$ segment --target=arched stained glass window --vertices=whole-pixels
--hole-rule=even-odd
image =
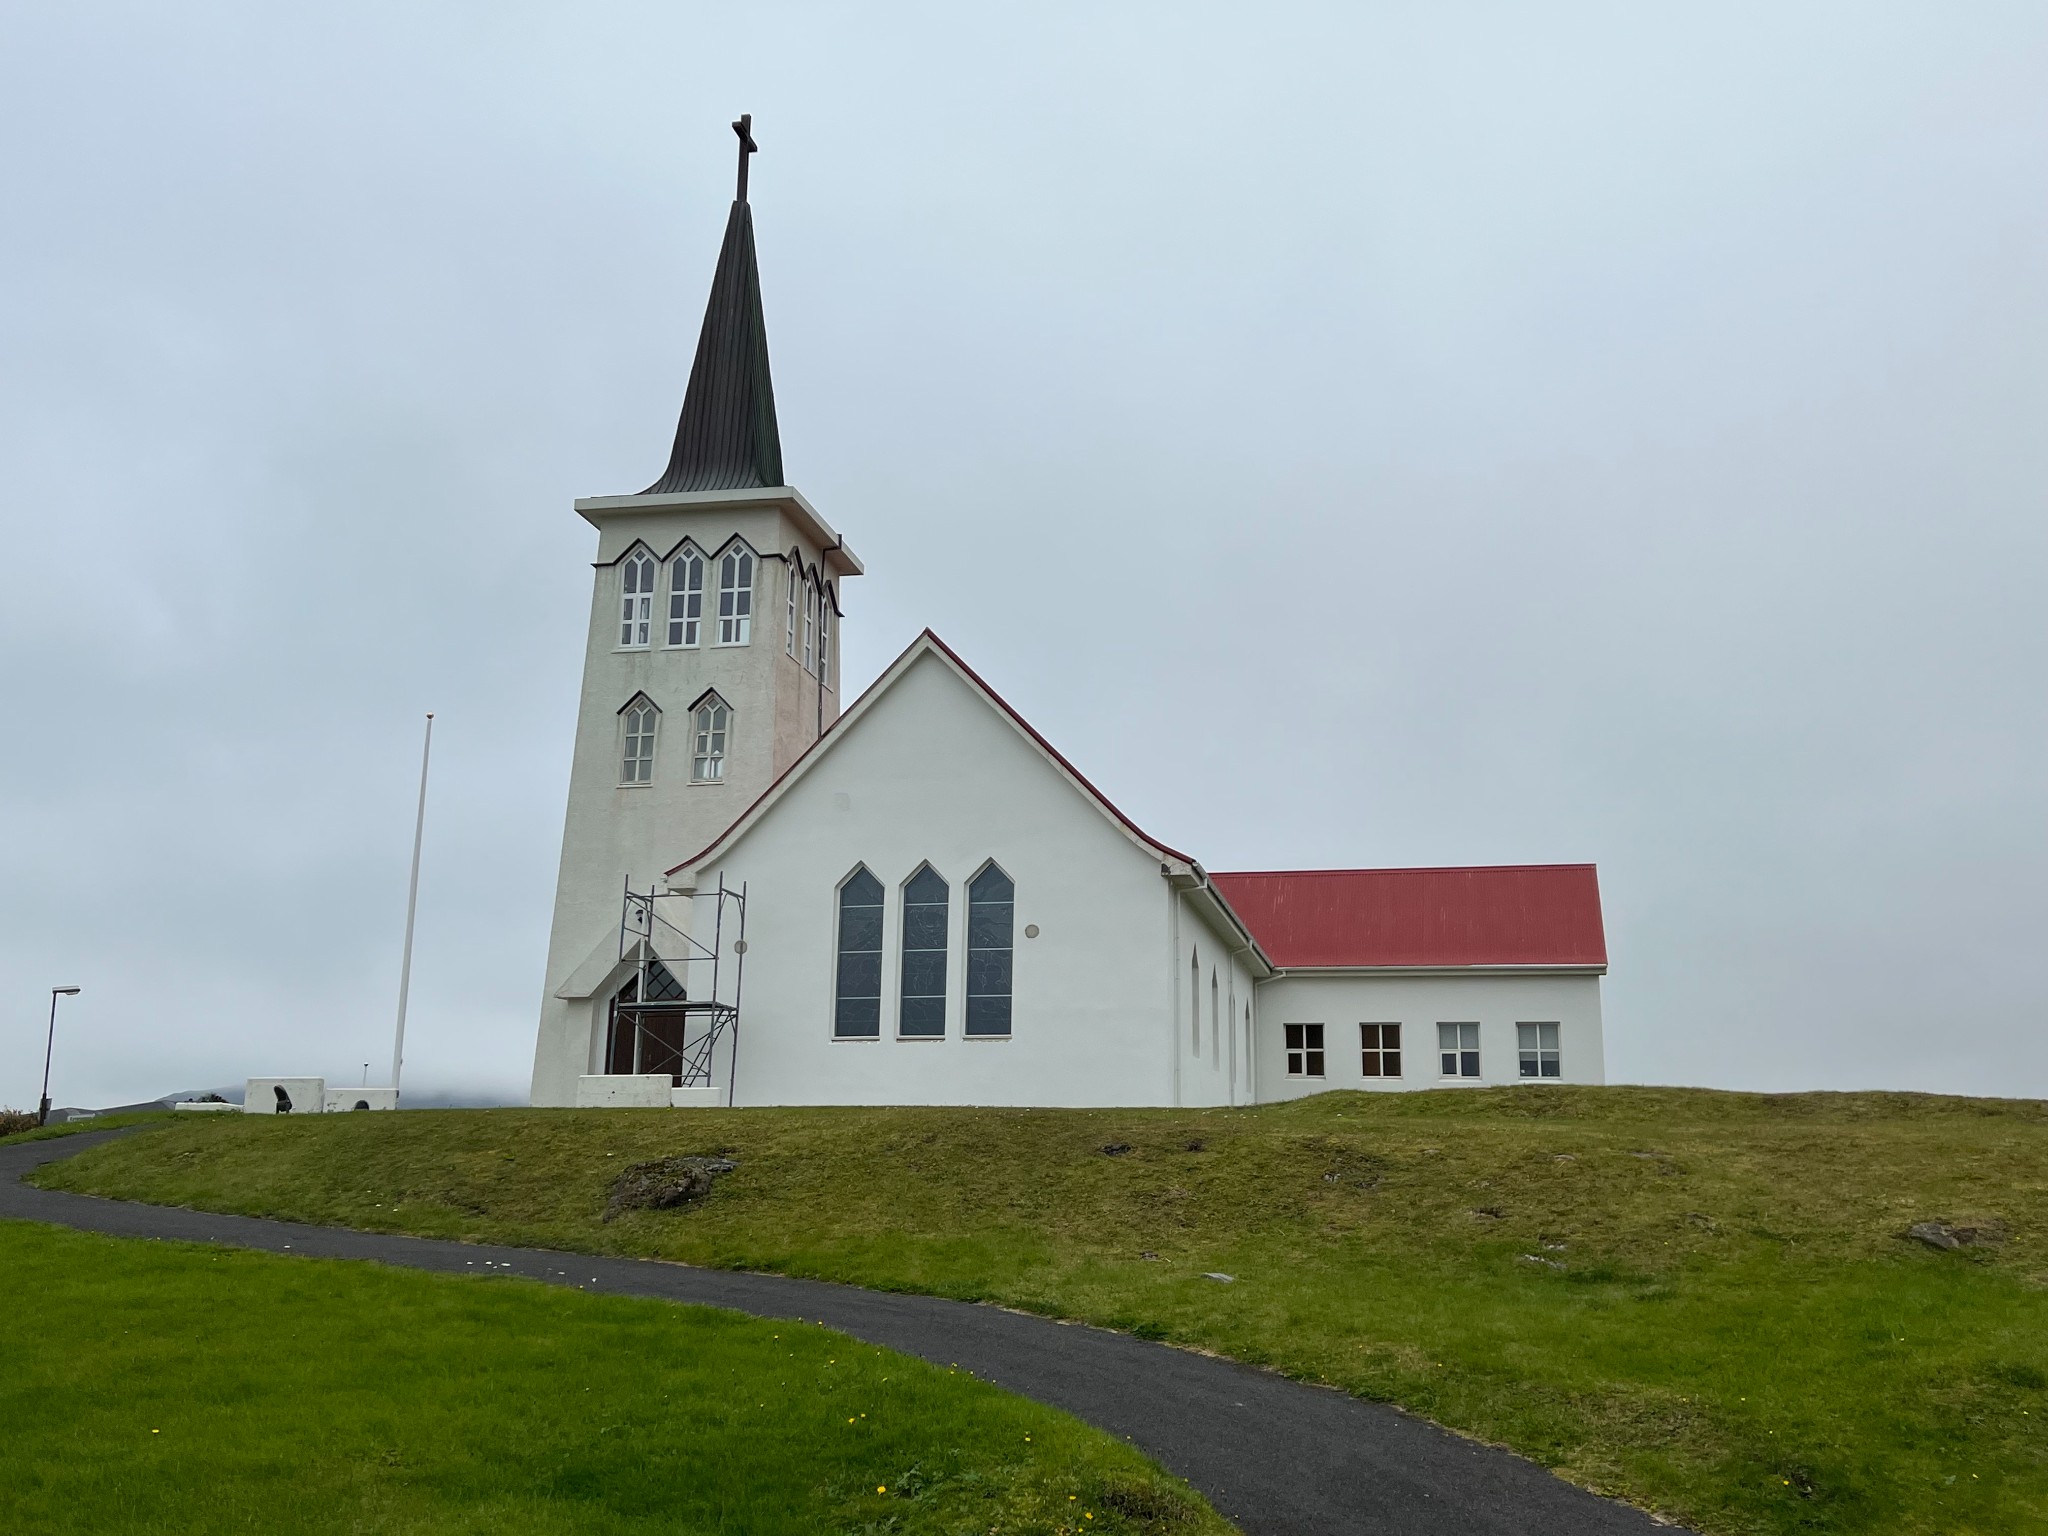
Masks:
[[[704,698],[692,712],[693,738],[691,779],[698,782],[722,781],[730,723],[730,709],[720,697],[713,693]]]
[[[674,647],[695,647],[700,645],[703,615],[705,572],[705,559],[694,547],[686,545],[670,560],[670,590],[668,614],[667,645]]]
[[[945,1029],[947,938],[950,890],[947,882],[925,863],[904,886],[899,1035],[906,1037],[923,1038],[943,1036]]]
[[[967,976],[965,1034],[970,1037],[1004,1037],[1012,1034],[1014,884],[1002,869],[991,863],[968,883]]]
[[[840,886],[834,1032],[836,1038],[879,1038],[884,892],[881,883],[862,865]]]
[[[640,648],[649,646],[652,620],[652,603],[657,577],[658,567],[652,555],[644,548],[638,548],[622,562],[620,569],[621,598],[619,647]]]
[[[746,645],[750,639],[755,560],[752,552],[736,545],[727,551],[719,560],[719,626],[717,643],[721,645]]]
[[[660,710],[642,694],[622,711],[621,783],[627,785],[650,783],[654,758]]]

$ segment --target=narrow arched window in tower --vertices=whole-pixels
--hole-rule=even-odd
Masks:
[[[721,645],[746,645],[750,640],[755,558],[749,550],[736,546],[723,555],[719,563],[719,629],[717,643]]]
[[[785,567],[786,623],[786,652],[793,659],[797,656],[798,606],[798,594],[801,566],[800,551],[792,550]]]
[[[1193,1054],[1199,1058],[1201,1042],[1201,1017],[1199,987],[1200,983],[1199,953],[1197,949],[1191,951],[1190,1005]]]
[[[623,648],[641,648],[649,645],[652,620],[652,605],[658,567],[651,554],[639,547],[623,561],[620,568],[621,598],[619,646]]]
[[[940,1037],[945,1033],[945,1020],[949,886],[928,864],[921,865],[903,888],[903,914],[899,1035],[906,1037]]]
[[[881,883],[863,866],[859,866],[840,886],[834,1024],[834,1038],[879,1038],[884,892]]]
[[[642,694],[628,704],[622,713],[621,785],[648,784],[651,780],[660,710]]]
[[[1014,884],[1002,869],[990,863],[968,885],[967,987],[964,1035],[971,1037],[1006,1037],[1012,1033]]]
[[[828,668],[831,630],[833,615],[833,597],[830,585],[820,584],[817,676],[822,680],[829,680]]]
[[[807,578],[804,585],[804,604],[801,661],[806,671],[816,672],[816,642],[818,599],[818,586]]]
[[[717,782],[722,780],[730,725],[730,708],[715,692],[704,697],[692,710],[693,749],[691,778],[696,782]]]
[[[672,647],[696,647],[701,643],[705,574],[705,559],[694,547],[686,544],[669,562],[670,571],[667,644]]]

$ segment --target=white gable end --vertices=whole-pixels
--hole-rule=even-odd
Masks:
[[[740,1103],[1171,1103],[1175,1068],[1172,894],[1158,853],[1126,828],[941,653],[927,646],[913,652],[805,761],[742,828],[697,863],[690,878],[698,890],[745,885],[748,903],[746,964],[734,1097]],[[1009,1037],[969,1038],[966,1033],[967,885],[991,861],[1015,884]],[[879,1028],[872,1039],[835,1037],[839,887],[860,867],[872,873],[884,893]],[[933,1037],[903,1035],[905,883],[927,864],[947,886],[944,1028]],[[702,943],[711,902],[695,901]]]

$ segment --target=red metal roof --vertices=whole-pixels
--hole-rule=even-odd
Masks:
[[[1209,877],[1278,968],[1318,967],[1605,966],[1607,957],[1595,866],[1573,865],[1214,873]]]

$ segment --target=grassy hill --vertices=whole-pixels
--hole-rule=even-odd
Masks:
[[[0,1330],[0,1504],[9,1530],[176,1533],[417,1531],[612,1536],[685,1530],[755,1534],[828,1531],[954,1536],[961,1530],[1219,1536],[1231,1529],[1192,1492],[1113,1437],[976,1381],[828,1331],[652,1302],[564,1293],[531,1282],[422,1275],[374,1266],[106,1238],[0,1221],[0,1272],[8,1280]]]
[[[1173,1339],[1386,1400],[1545,1461],[1581,1484],[1626,1496],[1709,1532],[2003,1532],[2048,1528],[2048,1105],[1884,1094],[1757,1096],[1676,1090],[1544,1088],[1393,1095],[1338,1094],[1242,1111],[768,1110],[677,1112],[500,1111],[206,1120],[149,1132],[47,1170],[43,1181],[79,1191],[373,1228],[653,1256],[983,1299]],[[602,1219],[611,1180],[631,1162],[674,1153],[723,1153],[739,1163],[701,1206]],[[1993,1240],[1943,1253],[1904,1235],[1924,1218],[1977,1227]]]

